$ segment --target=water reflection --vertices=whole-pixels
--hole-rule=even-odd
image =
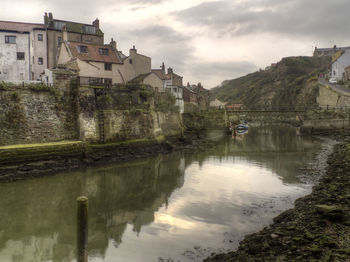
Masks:
[[[235,244],[248,232],[260,228],[279,212],[291,205],[295,198],[308,192],[308,188],[300,184],[296,178],[300,167],[312,159],[313,154],[320,148],[320,142],[294,135],[296,130],[288,128],[250,128],[248,133],[234,142],[230,136],[205,151],[189,154],[177,152],[170,155],[151,158],[141,161],[90,169],[39,179],[0,185],[0,207],[2,211],[0,218],[0,261],[22,262],[27,261],[73,261],[75,257],[75,198],[80,195],[87,195],[89,199],[89,253],[91,261],[157,261],[159,257],[170,257],[183,261],[192,259],[197,260],[211,253],[212,249],[202,249],[198,247],[228,248]]]

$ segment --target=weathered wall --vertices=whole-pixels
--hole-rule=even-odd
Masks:
[[[345,92],[341,93],[336,92],[329,87],[327,86],[320,85],[319,88],[319,94],[317,98],[317,103],[321,106],[326,106],[328,105],[332,107],[350,107],[350,95],[346,94]]]
[[[18,33],[0,32],[0,80],[30,80],[29,69],[29,63],[30,59],[29,54],[30,48],[30,43],[29,39],[30,35],[29,33]],[[16,44],[5,43],[5,36],[16,36]],[[24,60],[17,60],[17,52],[24,52]]]
[[[76,86],[71,81],[75,75],[62,71],[56,70],[54,77],[57,84],[51,88],[40,85],[30,85],[22,87],[10,86],[1,86],[0,93],[0,145],[20,144],[50,142],[64,140],[76,140],[79,138],[78,133],[77,111],[76,94]]]
[[[169,94],[165,93],[156,93],[151,88],[143,86],[119,86],[103,91],[100,89],[96,89],[85,87],[81,87],[79,91],[79,95],[80,112],[79,116],[80,126],[80,139],[91,142],[99,142],[102,131],[105,142],[116,142],[125,140],[140,139],[154,139],[162,135],[169,136],[174,136],[181,135],[183,131],[181,118],[175,107],[175,99],[169,99]],[[101,121],[103,121],[103,130],[101,130]],[[156,99],[157,103],[153,103]]]
[[[46,41],[47,39],[45,30],[33,30],[30,35],[32,44],[31,47],[31,67],[33,79],[31,80],[40,80],[40,76],[44,71],[47,67],[47,45]],[[41,41],[39,41],[38,36],[40,34],[43,36]],[[42,58],[43,63],[39,65],[39,58]]]

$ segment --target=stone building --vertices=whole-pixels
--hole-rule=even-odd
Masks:
[[[0,80],[5,81],[12,81],[14,82],[19,81],[40,80],[42,74],[47,66],[46,35],[45,27],[41,24],[26,23],[5,21],[0,21]]]
[[[99,21],[97,18],[92,24],[86,24],[63,20],[54,19],[52,13],[45,13],[44,20],[44,25],[47,32],[47,52],[48,68],[53,68],[57,66],[58,55],[60,46],[63,41],[63,29],[66,28],[67,34],[67,41],[90,44],[104,45],[104,35],[100,28]]]

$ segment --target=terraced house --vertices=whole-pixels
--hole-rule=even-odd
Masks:
[[[35,80],[40,80],[40,76],[47,67],[46,30],[42,24],[27,23],[6,21],[0,21],[0,81],[8,81],[13,82]]]

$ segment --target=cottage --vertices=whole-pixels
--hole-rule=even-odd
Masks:
[[[326,56],[331,57],[335,54],[340,51],[344,51],[346,49],[350,47],[337,47],[335,44],[333,48],[319,48],[315,47],[313,55],[315,57],[321,57]]]
[[[225,103],[224,103],[217,99],[214,99],[216,100],[210,102],[210,107],[212,108],[216,108],[221,109],[225,108]]]
[[[77,71],[80,78],[80,84],[109,84],[124,83],[122,72],[121,73],[123,63],[122,62],[113,40],[109,45],[89,44],[78,42],[67,41],[67,34],[64,32],[59,54],[58,63],[59,67],[64,66]]]
[[[147,56],[138,53],[134,45],[129,51],[129,56],[124,55],[119,52],[119,54],[121,58],[123,63],[123,67],[121,69],[122,74],[125,82],[128,82],[140,75],[147,74],[151,73],[151,58]]]
[[[340,81],[345,79],[345,68],[349,66],[350,64],[350,48],[347,48],[349,49],[341,50],[334,54],[332,62],[332,66],[331,77],[337,81]]]
[[[41,24],[26,23],[18,22],[0,21],[0,81],[17,81],[40,80],[42,74],[47,66],[46,37],[46,32],[44,26]]]
[[[149,85],[153,87],[159,92],[163,92],[165,91],[163,81],[159,76],[159,75],[154,72],[149,72],[151,73],[141,74],[130,81],[129,82],[133,83],[137,83],[147,85]]]

